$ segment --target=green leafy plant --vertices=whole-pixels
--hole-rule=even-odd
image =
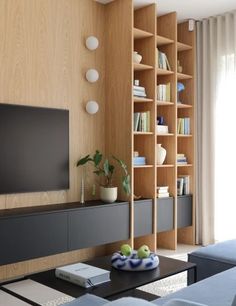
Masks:
[[[94,155],[87,155],[79,160],[77,163],[77,167],[82,166],[83,166],[88,163],[92,163],[95,169],[94,169],[93,173],[100,177],[104,177],[105,178],[104,187],[113,187],[112,182],[115,169],[115,166],[110,162],[108,158],[105,158],[103,162],[103,156],[101,152],[97,150],[96,151]],[[128,173],[126,164],[121,160],[117,158],[114,156],[112,156],[112,159],[117,162],[123,171],[122,180],[122,185],[124,190],[126,194],[130,194],[130,176]]]

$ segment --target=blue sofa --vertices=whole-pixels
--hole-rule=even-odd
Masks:
[[[174,293],[162,298],[157,299],[151,302],[130,298],[126,298],[117,300],[113,302],[109,302],[101,298],[91,295],[86,295],[71,302],[65,305],[69,306],[130,306],[191,306],[197,305],[216,306],[236,306],[236,302],[234,299],[236,292],[236,267],[235,267],[198,282],[188,287],[182,289]]]

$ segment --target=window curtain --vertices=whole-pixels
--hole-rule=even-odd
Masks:
[[[223,240],[232,238],[236,238],[236,230],[235,221],[236,209],[236,202],[234,198],[234,191],[236,187],[236,181],[235,176],[236,166],[234,166],[236,157],[236,55],[236,12],[232,12],[220,16],[212,17],[196,23],[196,62],[197,80],[196,88],[197,94],[196,99],[197,103],[196,110],[197,115],[196,126],[197,135],[196,140],[196,161],[197,165],[196,178],[196,242],[205,246],[218,240]]]

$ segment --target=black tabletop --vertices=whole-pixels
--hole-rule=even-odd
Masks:
[[[111,271],[110,278],[111,276],[111,281],[86,289],[55,277],[55,270],[51,270],[31,275],[29,278],[74,297],[78,297],[86,293],[90,293],[105,298],[107,298],[112,296],[141,286],[176,274],[190,269],[195,268],[195,264],[170,258],[162,256],[159,256],[160,263],[157,268],[149,271],[135,272],[129,272],[117,270],[111,267],[111,263],[110,262],[111,256],[107,256],[103,257],[99,257],[95,259],[87,261],[85,263]]]

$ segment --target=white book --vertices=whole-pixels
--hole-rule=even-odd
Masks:
[[[63,267],[57,268],[56,267],[55,273],[56,277],[57,277],[70,282],[76,284],[85,288],[87,288],[106,282],[110,281],[110,271],[95,267],[87,264],[81,263],[75,263],[77,264],[68,265]]]
[[[160,193],[157,193],[157,197],[160,198],[164,198],[169,197],[169,192],[162,193],[158,192]]]

